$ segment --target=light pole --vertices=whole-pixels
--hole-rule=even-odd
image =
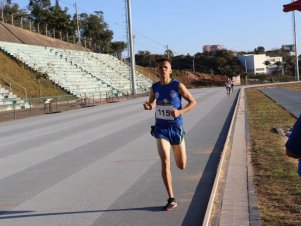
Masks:
[[[81,45],[81,40],[80,31],[78,17],[77,7],[77,3],[75,1],[74,5],[76,13],[76,19],[77,27],[78,39],[78,43],[77,44]]]
[[[130,54],[131,66],[131,70],[132,88],[132,93],[135,97],[136,93],[136,87],[135,70],[135,63],[134,46],[132,30],[131,12],[131,7],[130,0],[127,0],[127,7],[128,13],[127,11],[128,17],[128,24],[130,48]]]
[[[297,40],[296,30],[295,15],[295,11],[293,11],[293,26],[294,38],[295,54],[295,73],[297,81],[299,81],[299,68],[298,61]]]

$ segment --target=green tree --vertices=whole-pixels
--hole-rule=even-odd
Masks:
[[[64,34],[69,33],[74,33],[74,27],[72,23],[71,22],[71,18],[69,14],[68,13],[68,8],[66,8],[62,9],[57,3],[55,6],[51,6],[48,12],[48,15],[47,22],[50,28],[55,29],[57,32],[62,31]]]
[[[25,19],[33,21],[35,24],[39,24],[40,28],[44,30],[46,29],[46,26],[48,26],[48,21],[50,14],[50,10],[51,4],[50,0],[30,0],[29,2],[28,9],[30,12],[29,16]],[[49,25],[48,30],[50,30],[51,29]]]
[[[46,23],[48,16],[48,11],[50,10],[51,4],[50,0],[30,0],[29,2],[28,9],[30,12],[30,19],[32,19],[35,23],[42,22]]]
[[[89,15],[85,13],[79,15],[80,21],[80,28],[81,36],[82,38],[91,39],[94,44],[95,45],[100,47],[100,51],[106,53],[111,51],[110,45],[113,38],[113,33],[112,31],[108,29],[108,25],[104,21],[103,16],[103,12],[99,11],[96,11],[95,14],[91,14]]]
[[[265,52],[265,48],[262,46],[258,46],[258,47],[254,49],[255,54],[264,54]]]
[[[30,0],[28,7],[30,11],[30,20],[31,20],[37,25],[38,23],[41,30],[46,30],[46,25],[48,31],[53,29],[57,32],[62,31],[63,34],[69,33],[69,34],[74,32],[74,26],[71,21],[70,16],[68,13],[68,8],[66,8],[62,9],[60,6],[58,1],[56,1],[55,5],[51,7],[51,3],[50,0]]]
[[[139,51],[135,56],[135,60],[137,65],[148,67],[156,67],[157,65],[158,60],[164,56],[156,54],[152,54],[148,51],[145,51],[145,50],[143,51]]]
[[[119,41],[115,42],[112,42],[111,44],[111,48],[112,52],[117,54],[118,59],[121,59],[122,55],[121,57],[123,51],[125,50],[127,46],[125,42]]]
[[[271,63],[271,62],[267,60],[265,62],[264,60],[264,65],[267,67],[272,64]]]
[[[4,0],[0,1],[1,16],[1,20],[5,21],[6,22],[11,22],[12,15],[13,17],[13,19],[18,18],[21,12],[19,9],[19,5],[16,3],[12,3],[12,1],[8,0]],[[2,17],[3,15],[3,19]]]

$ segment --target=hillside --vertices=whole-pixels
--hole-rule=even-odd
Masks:
[[[16,43],[33,45],[44,46],[52,47],[69,49],[85,51],[90,51],[90,50],[84,47],[65,42],[58,39],[57,39],[29,31],[6,23],[0,22],[0,41],[12,42]]]
[[[11,84],[13,92],[19,97],[25,98],[25,94],[24,89],[19,86],[24,86],[27,90],[27,94],[29,98],[33,97],[46,96],[56,96],[69,95],[66,92],[54,84],[49,80],[43,78],[37,79],[39,78],[37,74],[27,69],[21,64],[19,64],[15,61],[11,59],[0,51],[0,84],[7,89],[10,85],[10,79],[15,82]]]
[[[225,83],[227,78],[225,76],[221,76],[202,73],[197,72],[193,72],[185,70],[173,70],[173,76],[178,80],[182,82],[186,86],[190,88],[193,88],[207,86],[224,86],[224,82]],[[136,68],[138,71],[154,81],[158,80],[157,75],[157,69],[155,68],[137,66]]]
[[[175,70],[174,73],[175,78],[182,82],[186,86],[190,88],[193,88],[207,86],[224,86],[225,83],[227,79],[225,76],[214,75],[196,72],[187,71],[183,70]]]

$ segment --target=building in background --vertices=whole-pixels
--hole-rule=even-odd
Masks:
[[[224,48],[224,46],[222,45],[204,45],[203,48],[203,53],[206,52],[211,52],[215,53],[216,51],[223,50]]]
[[[267,54],[245,54],[243,55],[238,55],[237,57],[241,65],[245,68],[245,72],[248,74],[270,74],[276,72],[283,72],[282,57],[270,57],[265,55]]]

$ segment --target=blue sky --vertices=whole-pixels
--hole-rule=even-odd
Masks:
[[[291,0],[214,0],[147,0],[131,0],[132,19],[133,29],[135,36],[135,51],[143,50],[147,50],[153,53],[164,53],[167,45],[176,55],[183,54],[188,54],[192,55],[198,52],[202,52],[202,46],[206,44],[219,44],[230,50],[241,51],[249,51],[253,50],[259,46],[263,46],[267,50],[275,48],[279,48],[284,44],[293,44],[292,13],[283,13],[283,5],[291,2]],[[92,13],[99,10],[104,12],[104,18],[113,32],[115,41],[126,41],[126,26],[125,5],[124,0],[77,0],[78,12]],[[296,18],[298,55],[301,49],[301,12],[296,11]],[[60,0],[60,6],[69,8],[68,13],[74,14],[74,0]],[[14,3],[18,3],[23,8],[28,4],[29,0],[13,0]]]

